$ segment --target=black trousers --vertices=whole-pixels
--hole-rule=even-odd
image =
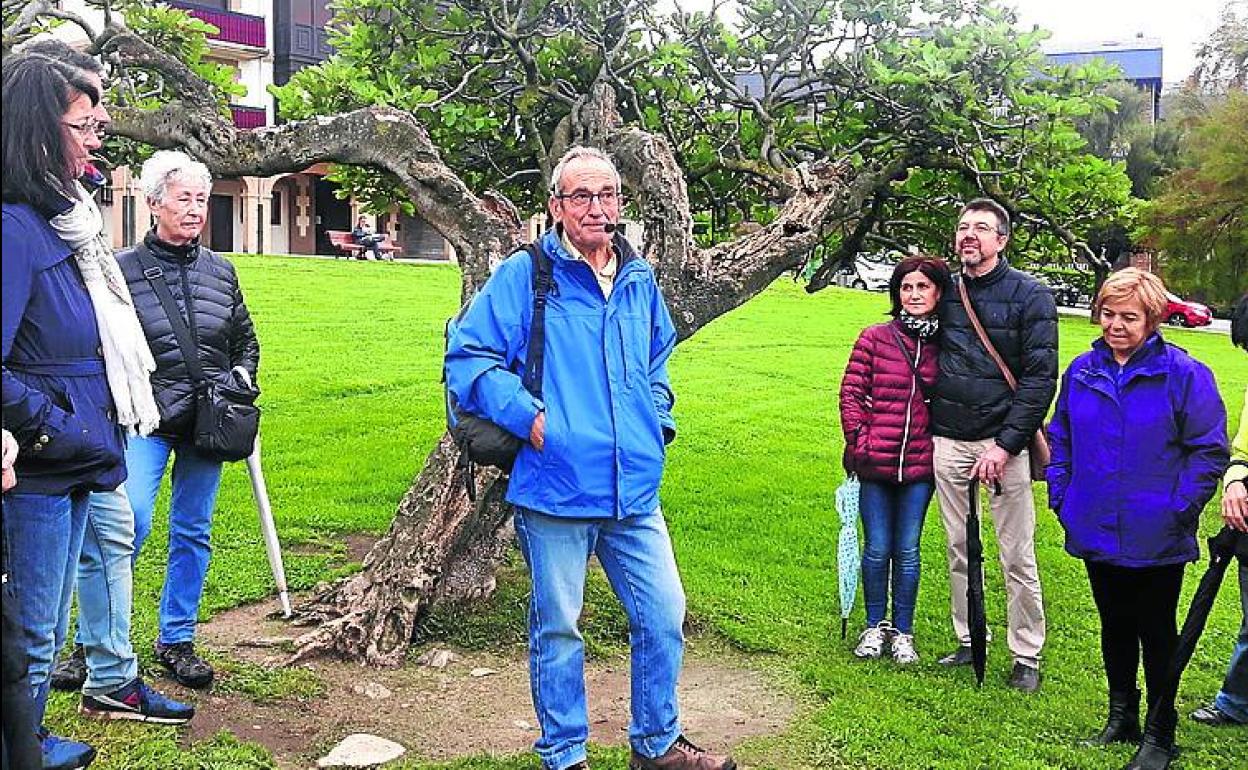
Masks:
[[[2,727],[0,731],[0,765],[5,770],[38,770],[42,764],[40,744],[36,737],[34,702],[28,676],[28,662],[20,616],[20,605],[10,583],[5,578],[1,592],[2,626],[0,640],[0,709],[2,713]],[[3,528],[0,524],[0,572],[7,574],[7,544],[3,542]]]
[[[1124,567],[1088,561],[1086,567],[1101,622],[1101,647],[1109,689],[1113,692],[1134,692],[1142,652],[1146,687],[1149,705],[1164,686],[1178,638],[1176,617],[1184,570],[1183,564],[1138,568]]]

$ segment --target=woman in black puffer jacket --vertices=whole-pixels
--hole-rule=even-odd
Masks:
[[[212,681],[213,669],[195,653],[193,642],[198,611],[209,560],[211,522],[223,464],[202,454],[194,447],[195,387],[170,321],[152,284],[163,280],[177,308],[190,327],[204,376],[212,381],[234,380],[236,384],[255,384],[259,357],[259,344],[232,264],[198,243],[205,222],[212,181],[207,167],[181,152],[160,151],[143,164],[141,182],[156,223],[141,244],[117,255],[158,368],[151,380],[162,420],[151,437],[131,439],[125,455],[129,476],[125,487],[135,514],[135,557],[150,531],[157,493],[171,454],[173,458],[168,564],[161,598],[156,656],[182,685],[205,688]],[[144,261],[155,266],[145,270]]]

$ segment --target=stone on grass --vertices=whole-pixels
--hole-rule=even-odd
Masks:
[[[475,678],[490,676],[499,673],[495,669],[484,667],[478,667],[471,670],[470,675]]]
[[[443,649],[431,649],[419,656],[417,660],[418,665],[439,669],[445,668],[450,663],[459,660],[459,657],[450,651]]]
[[[380,737],[367,734],[353,734],[346,737],[325,756],[316,761],[319,768],[345,767],[374,767],[393,760],[403,755],[406,750],[402,745]]]
[[[391,690],[379,683],[373,682],[365,682],[367,683],[354,685],[352,689],[356,694],[360,694],[375,700],[387,698],[391,696]]]

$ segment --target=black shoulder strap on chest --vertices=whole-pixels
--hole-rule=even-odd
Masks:
[[[145,243],[139,242],[134,249],[145,278],[152,288],[169,320],[174,335],[192,381],[199,387],[208,380],[198,359],[198,347],[195,343],[192,330],[179,310],[166,282],[163,269],[155,257]],[[191,307],[191,297],[184,298],[187,304],[188,316],[193,316],[194,311]]]
[[[523,380],[524,387],[537,398],[541,399],[544,362],[545,314],[548,297],[553,288],[553,264],[543,251],[539,242],[533,242],[525,245],[525,250],[529,255],[532,263],[533,281],[533,300],[528,347],[528,353]]]

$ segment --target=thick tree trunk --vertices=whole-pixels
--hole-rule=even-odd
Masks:
[[[398,665],[421,617],[435,602],[487,596],[494,589],[494,572],[510,538],[508,506],[502,502],[506,481],[493,482],[474,508],[467,501],[462,477],[454,468],[456,449],[444,436],[400,506],[389,532],[366,557],[363,571],[325,589],[299,612],[304,621],[321,625],[300,639],[293,661],[327,652],[377,665]],[[645,255],[654,267],[682,339],[762,291],[776,276],[800,263],[828,224],[850,215],[874,189],[875,179],[865,177],[850,185],[843,170],[825,163],[797,175],[801,185],[772,224],[733,242],[703,251],[694,248],[685,180],[666,142],[660,137],[620,126],[611,89],[596,87],[577,112],[581,121],[570,121],[565,142],[595,143],[610,150],[628,189],[638,198],[646,226]],[[436,228],[445,227],[441,220],[429,218]]]
[[[426,465],[400,503],[388,533],[368,552],[361,572],[319,590],[315,598],[299,608],[298,622],[318,626],[298,640],[292,662],[326,652],[371,664],[390,666],[401,664],[420,617],[434,602],[471,600],[493,593],[495,571],[510,539],[509,523],[511,508],[502,500],[506,485],[495,472],[477,471],[480,492],[475,503],[468,501],[463,469],[456,468],[458,450],[445,435],[426,461]]]
[[[111,26],[93,38],[96,50],[113,56],[126,65],[160,72],[182,97],[155,112],[113,106],[114,132],[159,147],[186,149],[222,176],[264,175],[301,170],[315,163],[328,161],[383,169],[395,175],[424,217],[457,249],[463,272],[463,295],[468,296],[486,279],[491,265],[515,249],[522,235],[520,216],[508,200],[492,193],[474,194],[444,162],[424,129],[412,114],[385,108],[371,108],[253,131],[237,130],[221,112],[215,94],[183,64],[119,27]],[[612,151],[627,187],[637,198],[646,228],[645,256],[654,267],[682,339],[753,297],[784,271],[800,265],[825,229],[855,216],[863,201],[890,177],[887,173],[850,175],[847,169],[825,161],[787,174],[781,186],[789,196],[774,222],[738,240],[705,250],[695,248],[685,178],[664,138],[621,126],[613,89],[600,83],[588,94],[558,132],[552,146],[565,147],[572,142],[593,143]],[[436,602],[470,600],[493,592],[495,570],[510,540],[504,480],[478,471],[481,494],[470,504],[453,443],[444,435],[399,506],[389,531],[366,556],[361,572],[323,588],[299,610],[298,622],[317,625],[300,639],[293,661],[325,652],[377,665],[399,665],[422,615]]]

